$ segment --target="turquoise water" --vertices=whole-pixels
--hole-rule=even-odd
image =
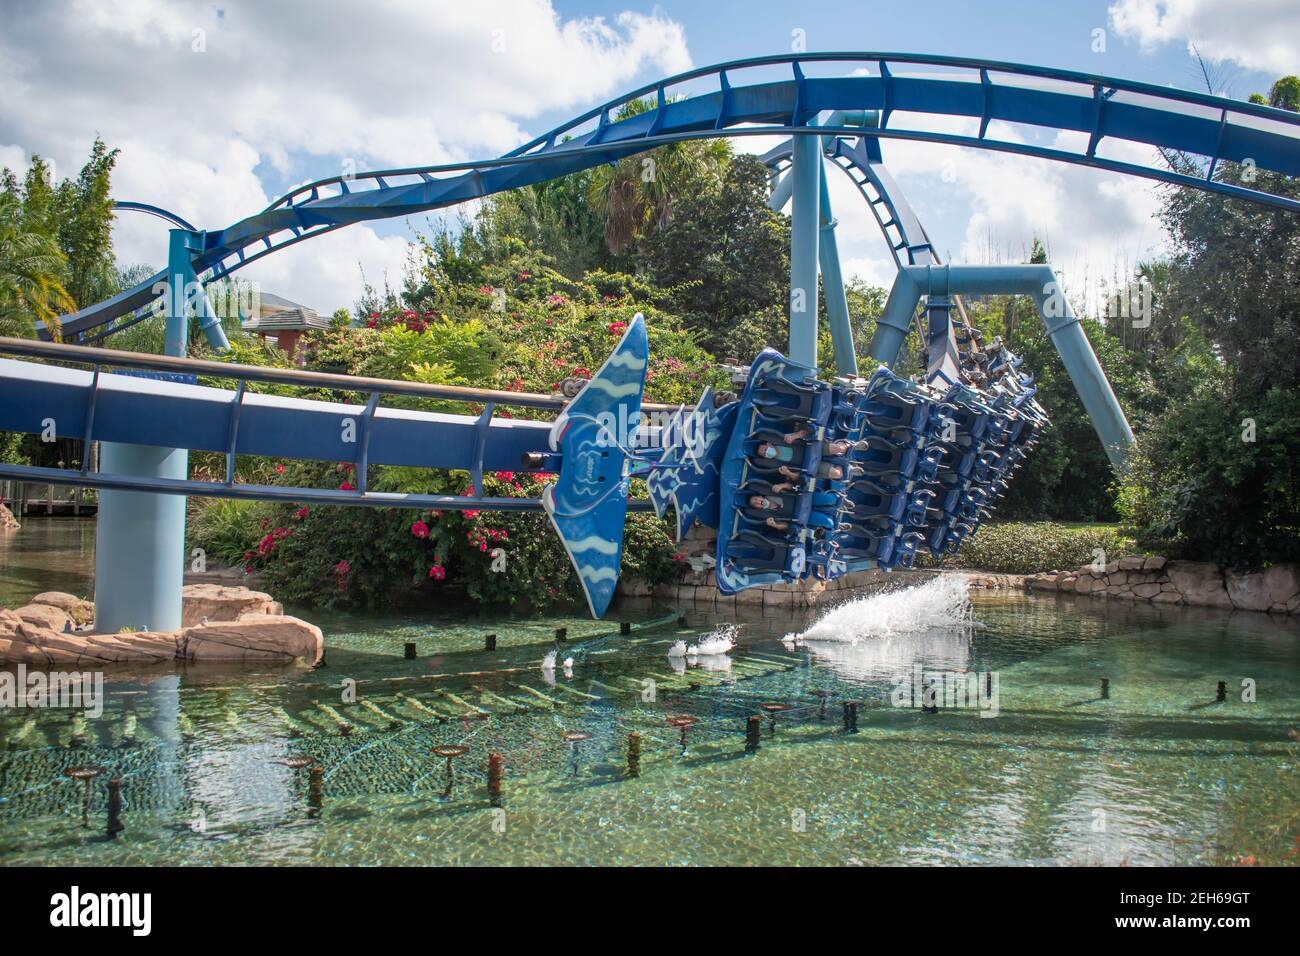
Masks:
[[[1300,724],[1300,643],[1297,627],[1260,615],[1129,607],[1094,600],[975,592],[972,625],[925,621],[908,630],[908,615],[871,600],[840,611],[814,633],[846,635],[892,620],[893,632],[790,647],[781,637],[805,630],[828,610],[736,618],[689,609],[684,630],[670,607],[626,603],[610,616],[637,623],[629,636],[607,623],[556,619],[513,621],[452,614],[389,616],[302,613],[326,632],[326,667],[190,667],[106,672],[105,715],[85,720],[66,710],[0,710],[0,864],[304,863],[343,864],[758,864],[1049,863],[1216,864],[1251,855],[1261,862],[1291,862],[1300,821],[1299,752],[1287,732]],[[0,550],[0,602],[70,584],[86,554],[80,530],[32,530],[27,545]],[[947,703],[934,714],[890,702],[897,680],[919,664],[932,671],[994,673],[997,717]],[[105,840],[105,778],[94,780],[89,795],[62,771],[91,764],[121,778],[124,832]],[[731,654],[696,665],[667,657],[675,641],[696,642],[733,623],[738,644]],[[505,758],[500,810],[490,807],[487,754]],[[539,666],[560,625],[569,628],[554,673]],[[321,767],[318,796],[306,773],[278,762],[299,754]],[[760,748],[747,754],[744,729],[750,715],[762,715]],[[628,734],[642,736],[639,777],[627,773]],[[858,731],[844,733],[844,702],[858,702]],[[441,744],[468,748],[452,764],[428,751]],[[666,717],[693,715],[685,743]],[[1242,701],[1242,679],[1254,680],[1257,701]],[[486,633],[497,633],[497,651],[482,650]],[[407,641],[417,643],[417,660],[402,657]],[[770,718],[762,703],[787,705]]]

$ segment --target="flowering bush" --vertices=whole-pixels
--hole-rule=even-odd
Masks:
[[[677,404],[693,402],[706,384],[724,385],[726,378],[675,317],[659,310],[655,291],[633,276],[592,272],[581,282],[568,279],[522,250],[498,266],[482,266],[451,281],[431,262],[407,291],[407,307],[390,304],[370,309],[357,323],[338,322],[308,338],[309,369],[435,384],[472,385],[519,392],[552,392],[564,378],[588,378],[602,365],[637,311],[645,313],[651,351],[646,400]],[[462,598],[521,609],[583,602],[572,565],[544,515],[538,513],[305,507],[287,504],[269,508],[268,525],[248,544],[248,563],[262,572],[267,585],[282,601],[372,607],[412,593]],[[673,550],[665,522],[644,513],[628,517],[624,572],[657,583],[674,575]],[[368,476],[371,489],[412,494],[471,495],[466,473],[371,464]],[[357,488],[357,477],[351,464],[292,462],[275,469],[273,482],[287,486]],[[503,471],[485,476],[485,495],[536,498],[548,477]],[[387,398],[384,405],[476,415],[482,407],[462,402]],[[498,407],[497,417],[550,418],[553,412]],[[364,401],[360,394],[328,392],[318,397]],[[644,486],[638,482],[633,494],[644,497]]]

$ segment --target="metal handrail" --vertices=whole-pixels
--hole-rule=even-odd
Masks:
[[[561,410],[569,403],[567,399],[540,394],[410,382],[301,370],[278,369],[199,359],[172,357],[77,345],[48,343],[27,339],[0,337],[0,352],[58,361],[211,376],[308,388],[312,387],[458,401],[473,404],[491,403],[516,407]],[[641,408],[651,411],[674,411],[678,406],[645,402]]]

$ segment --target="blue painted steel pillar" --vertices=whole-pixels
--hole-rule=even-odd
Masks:
[[[858,371],[849,312],[835,232],[836,221],[833,216],[825,168],[820,178],[820,219],[819,260],[834,351],[836,371],[840,376],[856,376]]]
[[[95,629],[112,632],[126,628],[168,631],[181,627],[186,497],[104,489],[100,494],[96,533]],[[166,320],[166,355],[185,356],[188,344],[188,317],[187,292],[194,292],[194,275],[190,256],[198,234],[175,228],[170,234]],[[153,478],[187,478],[188,451],[181,449],[102,442],[99,467],[102,472]]]
[[[1028,294],[1034,301],[1040,315],[1113,466],[1123,470],[1128,452],[1135,443],[1134,435],[1083,330],[1049,264],[960,266],[904,266],[898,273],[867,353],[884,364],[894,363],[903,344],[922,296]]]
[[[191,255],[203,249],[203,233],[175,229],[170,232],[169,261],[169,276],[181,276],[179,287],[184,295],[183,303],[175,303],[169,307],[168,316],[172,307],[188,315],[188,303],[192,300],[200,328],[215,351],[221,352],[229,349],[229,344],[219,317],[215,311],[192,265]],[[184,356],[187,349],[188,323],[177,323],[175,329],[169,322],[167,344],[165,354]],[[173,336],[180,336],[184,336],[173,341]]]
[[[850,319],[835,231],[836,221],[833,214],[824,167],[819,177],[820,181],[818,258],[826,297],[827,311],[834,345],[836,369],[839,375],[857,375],[857,364]],[[768,206],[778,212],[790,199],[794,174],[788,174],[774,185]]]
[[[793,181],[792,207],[789,357],[794,361],[810,367],[817,367],[818,242],[820,229],[820,188],[822,159],[819,136],[803,135],[794,137],[791,177]]]

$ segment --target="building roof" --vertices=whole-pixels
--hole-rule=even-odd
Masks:
[[[243,322],[243,330],[254,332],[266,332],[298,330],[327,329],[330,321],[319,315],[316,311],[271,293],[263,292],[260,296],[260,315]]]

